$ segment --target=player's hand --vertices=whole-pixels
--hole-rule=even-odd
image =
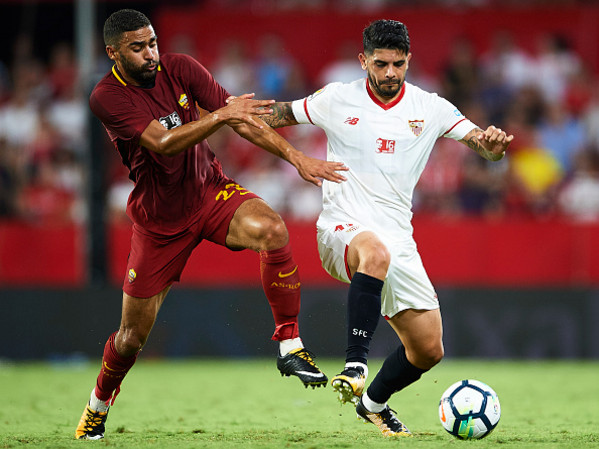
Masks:
[[[478,134],[477,138],[486,150],[496,155],[503,155],[515,136],[509,135],[504,131],[491,125],[484,131]]]
[[[275,103],[275,100],[254,100],[255,93],[251,93],[238,96],[231,96],[226,99],[227,105],[214,112],[219,119],[230,125],[236,125],[242,122],[258,128],[264,128],[264,122],[255,119],[261,115],[270,114],[273,112],[270,106]]]
[[[300,161],[295,164],[299,174],[303,179],[318,186],[322,186],[322,179],[338,183],[348,180],[339,172],[350,170],[341,162],[335,162],[318,159],[303,155]]]

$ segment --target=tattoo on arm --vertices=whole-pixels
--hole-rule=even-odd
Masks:
[[[491,161],[495,161],[502,158],[502,156],[495,154],[484,147],[481,143],[476,136],[480,133],[484,132],[481,128],[476,128],[468,134],[470,137],[466,136],[462,141],[470,148],[484,158]]]
[[[292,111],[291,102],[277,102],[271,106],[273,113],[268,115],[264,115],[260,116],[261,119],[273,128],[277,128],[292,125],[298,124],[294,116]]]

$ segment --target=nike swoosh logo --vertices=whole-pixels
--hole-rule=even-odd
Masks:
[[[279,271],[278,275],[280,278],[284,278],[288,277],[292,275],[297,271],[298,267],[297,264],[294,269],[290,272],[285,274],[280,272]]]
[[[300,374],[309,376],[317,378],[323,377],[325,375],[322,373],[315,373],[304,371],[297,371],[298,374]]]

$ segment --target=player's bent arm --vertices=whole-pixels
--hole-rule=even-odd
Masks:
[[[460,141],[476,152],[482,157],[490,161],[497,161],[503,158],[506,150],[513,139],[513,135],[508,135],[502,130],[491,125],[484,131],[478,127],[472,130],[462,139]]]
[[[310,157],[295,148],[280,135],[270,127],[266,126],[259,128],[243,123],[236,123],[230,125],[239,135],[258,146],[264,149],[272,154],[285,160],[294,166],[303,179],[318,186],[323,185],[319,178],[338,183],[346,180],[346,178],[338,172],[347,170],[343,163],[339,162],[330,162]]]
[[[156,120],[152,120],[140,137],[140,144],[151,151],[169,156],[173,156],[189,148],[205,139],[225,124],[238,123],[244,123],[250,127],[263,127],[264,123],[257,120],[260,115],[270,112],[269,106],[273,104],[274,100],[252,100],[249,94],[245,94],[234,101],[221,108],[194,121],[172,129],[166,129]]]
[[[140,138],[140,145],[154,152],[168,156],[174,156],[200,142],[224,125],[224,121],[220,121],[216,118],[209,115],[199,120],[187,123],[183,125],[169,130],[165,128],[156,120],[152,120],[143,132]]]

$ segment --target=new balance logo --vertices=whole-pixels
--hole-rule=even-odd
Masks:
[[[358,123],[359,119],[360,118],[354,117],[348,117],[345,121],[344,123],[347,124],[352,125],[356,125]]]

